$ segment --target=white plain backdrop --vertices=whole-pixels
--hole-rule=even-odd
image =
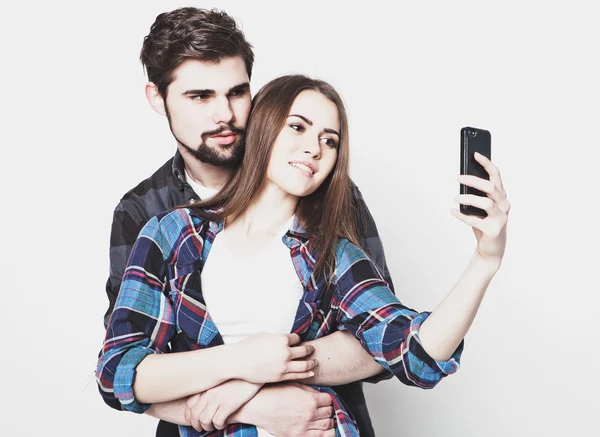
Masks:
[[[171,157],[176,148],[165,119],[153,112],[144,98],[145,77],[138,59],[141,44],[157,14],[181,6],[219,7],[238,19],[256,54],[252,94],[270,79],[289,72],[303,73],[330,81],[341,93],[347,105],[351,129],[352,177],[361,189],[378,226],[399,298],[414,309],[431,311],[458,279],[476,246],[472,231],[450,214],[458,188],[460,127],[468,125],[491,130],[493,162],[500,167],[512,207],[505,263],[493,281],[467,338],[460,371],[429,392],[407,387],[394,380],[364,386],[377,436],[466,437],[597,435],[600,347],[598,266],[600,241],[598,226],[598,126],[600,122],[599,16],[595,2],[506,1],[502,2],[355,2],[306,0],[301,2],[57,2],[29,2],[2,6],[2,128],[0,132],[2,175],[3,278],[0,327],[5,339],[0,366],[3,379],[2,429],[16,435],[154,436],[155,419],[112,410],[102,402],[92,376],[104,334],[102,319],[107,303],[104,287],[108,272],[109,233],[113,209],[122,195]]]

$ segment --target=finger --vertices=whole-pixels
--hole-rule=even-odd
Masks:
[[[308,360],[303,360],[291,361],[287,364],[287,368],[286,372],[292,372],[296,373],[301,372],[307,372],[309,371],[318,365],[318,361],[315,359]]]
[[[208,405],[203,411],[200,417],[200,421],[202,428],[206,431],[214,431],[213,418],[217,411],[220,405],[213,403]]]
[[[198,417],[196,417],[192,416],[190,423],[191,425],[196,431],[201,432],[203,431],[202,426]]]
[[[317,400],[317,406],[320,407],[325,407],[332,406],[333,404],[333,400],[331,396],[327,393],[319,393]]]
[[[490,159],[480,153],[476,152],[475,154],[475,158],[483,167],[490,176],[490,180],[495,183],[498,188],[506,195],[503,185],[501,176],[499,168],[492,163]]]
[[[188,408],[193,408],[194,406],[200,398],[200,394],[197,394],[192,396],[187,399],[186,404]]]
[[[484,193],[493,200],[499,203],[505,198],[504,195],[496,185],[492,181],[480,178],[476,176],[470,175],[459,175],[457,179],[460,183],[466,186],[474,188]]]
[[[483,223],[484,219],[478,217],[467,215],[461,213],[456,209],[452,209],[451,211],[454,216],[468,225],[483,232],[482,228],[484,225]]]
[[[191,424],[191,420],[192,418],[190,409],[186,404],[186,406],[184,409],[184,414],[185,422],[189,424]]]
[[[323,431],[331,429],[334,427],[334,420],[331,418],[325,418],[327,419],[323,419],[315,420],[313,421],[308,424],[306,429],[309,430],[323,430]]]
[[[300,337],[298,334],[292,333],[294,334],[287,334],[288,340],[288,345],[292,346],[293,345],[298,344],[300,341]]]
[[[203,431],[202,425],[200,419],[203,412],[207,405],[205,398],[202,395],[198,401],[191,410],[191,425],[195,430],[200,432]]]
[[[312,371],[308,371],[310,372],[292,373],[287,373],[283,374],[279,381],[301,380],[304,379],[310,378],[314,376],[314,372]]]
[[[232,412],[227,411],[227,409],[222,406],[217,410],[217,411],[214,416],[212,422],[214,426],[217,430],[224,430],[227,425],[227,421],[229,417]]]
[[[455,196],[455,200],[462,205],[467,205],[476,207],[481,209],[487,212],[488,216],[492,214],[497,206],[493,200],[488,197],[477,196],[475,195],[464,194]]]
[[[314,346],[307,344],[303,344],[303,345],[292,347],[290,348],[291,354],[291,359],[296,359],[305,357],[313,353],[314,351]]]
[[[317,408],[315,415],[315,420],[331,418],[333,415],[333,407],[331,406],[323,406],[325,407],[321,407]]]

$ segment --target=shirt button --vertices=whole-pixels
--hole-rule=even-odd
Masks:
[[[194,198],[191,198],[189,201],[190,204],[192,204],[196,202],[198,200]]]

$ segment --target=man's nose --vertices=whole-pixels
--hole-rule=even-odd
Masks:
[[[233,117],[233,112],[228,98],[223,97],[215,99],[215,105],[213,115],[213,122],[216,124],[224,123],[228,123],[232,121]]]

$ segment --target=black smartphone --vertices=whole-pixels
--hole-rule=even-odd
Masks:
[[[489,180],[489,175],[480,163],[476,161],[474,155],[476,151],[491,160],[491,135],[489,131],[482,129],[470,127],[463,127],[461,130],[461,154],[460,175],[472,175]],[[460,212],[467,215],[473,215],[481,217],[487,217],[487,213],[483,210],[469,205],[464,205],[460,204]],[[460,194],[469,194],[486,197],[486,193],[471,187],[460,184]]]

